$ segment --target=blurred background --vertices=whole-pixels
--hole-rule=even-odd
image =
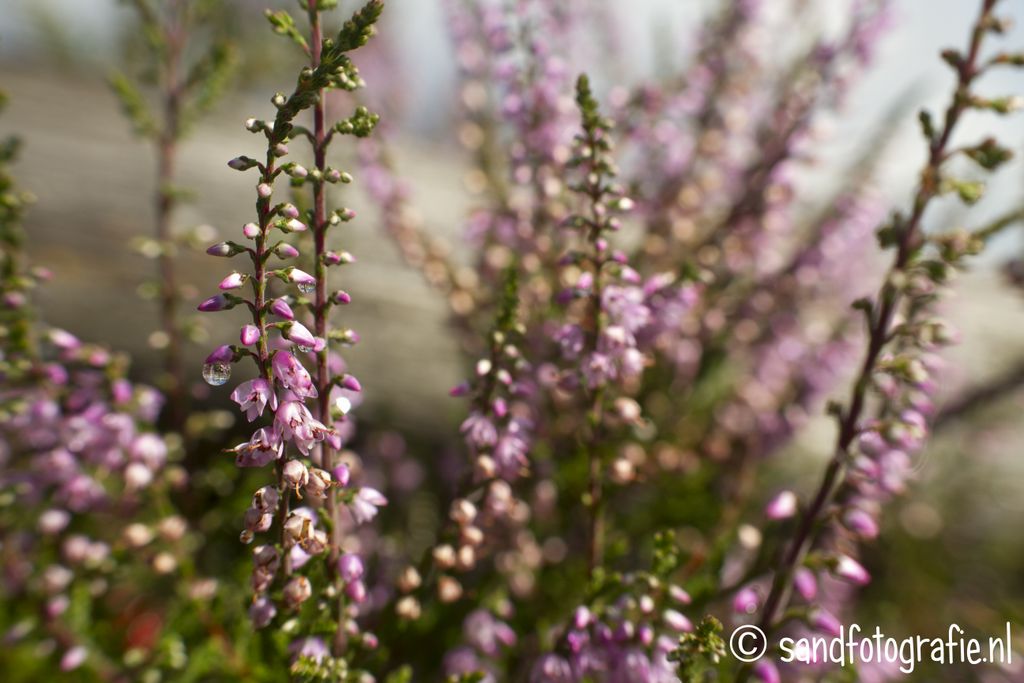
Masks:
[[[131,354],[135,378],[151,382],[158,366],[155,305],[144,297],[153,262],[137,252],[137,237],[151,232],[155,158],[151,147],[133,136],[105,79],[133,56],[138,40],[132,11],[114,0],[3,0],[0,15],[0,84],[12,101],[0,122],[0,132],[20,135],[26,145],[16,173],[38,199],[26,220],[32,258],[56,273],[40,302],[49,322]],[[1007,232],[959,283],[948,313],[963,337],[951,354],[943,401],[950,411],[921,465],[917,489],[891,507],[883,540],[867,552],[882,580],[870,586],[872,624],[899,624],[911,633],[929,633],[958,618],[985,624],[1012,617],[1024,623],[1024,445],[1024,390],[1024,298],[1005,276],[1005,264],[1024,252],[1021,230]],[[418,434],[428,441],[453,435],[464,407],[437,397],[464,375],[460,353],[446,331],[446,304],[400,258],[359,188],[358,181],[342,197],[360,216],[346,229],[344,247],[360,258],[343,285],[358,303],[344,310],[345,323],[360,332],[363,342],[346,355],[367,389],[361,419]],[[428,231],[457,245],[472,198],[464,187],[468,164],[454,131],[457,112],[456,65],[438,0],[389,0],[379,39],[362,60],[364,74],[383,108],[399,173],[413,187],[413,203]],[[876,185],[893,206],[905,205],[924,153],[914,115],[922,105],[935,109],[948,99],[952,75],[936,56],[941,48],[961,45],[977,7],[966,0],[897,0],[892,27],[868,76],[858,83],[839,113],[815,123],[823,145],[819,167],[856,157],[880,129],[897,127]],[[227,159],[255,151],[253,138],[241,125],[247,117],[269,115],[268,93],[288,88],[298,65],[295,54],[269,33],[261,12],[268,3],[237,0],[231,32],[241,48],[241,74],[229,93],[183,144],[179,181],[193,196],[175,220],[183,230],[199,226],[203,245],[234,234],[251,213],[251,178],[227,169]],[[692,31],[717,2],[636,0],[609,4],[627,60],[618,78],[631,82],[687,62]],[[780,459],[776,477],[792,487],[808,488],[818,476],[807,461],[825,458],[831,423],[821,419],[804,432],[790,457]],[[971,213],[969,228],[1024,200],[1024,168],[1018,160],[995,175],[988,198]],[[993,135],[1018,150],[1024,149],[1023,121],[980,114],[969,117],[960,133],[966,140]],[[182,277],[197,299],[211,295],[223,273],[199,248],[179,256]],[[205,321],[206,341],[190,346],[188,362],[196,379],[208,349],[235,337],[238,319],[224,314]],[[838,3],[805,3],[807,24],[833,30],[845,21]],[[1024,92],[1021,74],[1006,70],[985,79],[983,90],[1001,94]],[[962,225],[963,211],[942,202],[926,219],[934,230]],[[1010,51],[1024,48],[1024,3],[1013,0],[1003,8],[1018,20],[1005,42]],[[844,179],[811,167],[804,186],[824,196]],[[211,407],[224,406],[227,391],[211,396],[200,382],[196,396]],[[775,47],[775,35],[760,36],[768,53]]]

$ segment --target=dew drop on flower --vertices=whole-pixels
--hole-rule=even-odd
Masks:
[[[229,363],[217,362],[205,364],[202,372],[204,380],[209,384],[213,386],[220,386],[226,383],[230,379],[231,373],[231,366]]]
[[[316,289],[315,283],[308,283],[304,282],[298,284],[297,287],[300,292],[307,294],[311,293]]]
[[[301,353],[309,353],[312,349],[311,347],[300,345],[296,345],[297,350]]]
[[[247,529],[241,532],[239,538],[242,543],[247,545],[252,543],[254,539],[254,533]]]

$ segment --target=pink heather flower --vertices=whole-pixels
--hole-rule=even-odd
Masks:
[[[576,678],[573,674],[570,663],[565,659],[553,653],[544,655],[536,662],[530,675],[530,683],[574,683]]]
[[[150,433],[141,433],[134,438],[128,448],[129,457],[133,460],[141,462],[150,469],[156,470],[163,466],[166,460],[168,449],[164,440],[156,434]]]
[[[293,312],[287,301],[282,298],[277,298],[272,301],[269,307],[269,311],[273,314],[286,320],[293,321],[295,317]]]
[[[791,491],[786,490],[779,493],[769,501],[765,508],[765,516],[771,520],[780,520],[792,517],[797,512],[798,503],[796,495]]]
[[[344,581],[349,582],[355,581],[363,576],[364,572],[364,566],[361,558],[357,555],[349,553],[344,553],[338,560],[338,573]]]
[[[362,524],[370,521],[377,515],[377,508],[387,504],[387,500],[378,490],[368,487],[361,487],[350,504],[351,513],[357,524]]]
[[[869,583],[871,579],[870,575],[862,565],[852,558],[842,554],[838,559],[834,572],[840,578],[857,585],[865,585]]]
[[[229,300],[222,294],[209,298],[200,303],[197,309],[202,312],[214,312],[228,309],[231,305]]]
[[[280,458],[283,452],[283,443],[276,429],[269,427],[265,427],[256,431],[252,436],[249,441],[239,445],[232,449],[236,454],[236,465],[240,467],[262,467],[271,462]]]
[[[248,324],[241,328],[240,335],[240,343],[245,346],[250,346],[254,344],[259,340],[260,334],[259,328],[256,325]]]
[[[293,322],[284,328],[284,334],[285,338],[297,345],[302,347],[311,348],[316,345],[316,339],[308,329],[300,323]]]
[[[741,614],[752,614],[757,610],[760,601],[757,593],[753,588],[748,586],[743,588],[734,596],[732,604],[734,612]]]
[[[492,420],[478,411],[473,411],[465,420],[461,425],[460,430],[465,436],[468,442],[475,447],[483,449],[494,445],[497,440],[497,430]]]
[[[224,290],[230,290],[237,289],[243,286],[244,283],[247,276],[237,272],[232,272],[221,281],[219,285],[219,289]]]
[[[308,372],[302,364],[291,354],[285,351],[277,351],[274,356],[272,362],[273,375],[283,387],[290,390],[299,398],[317,397],[318,393]]]
[[[346,305],[351,303],[352,299],[350,295],[346,292],[342,290],[338,290],[333,296],[334,302],[341,305]]]
[[[242,231],[244,236],[251,239],[257,237],[260,233],[260,228],[256,223],[250,222],[243,225]]]
[[[302,657],[307,658],[319,663],[330,654],[325,642],[322,638],[316,637],[306,637],[295,641],[289,645],[289,651],[295,659]]]
[[[467,616],[463,625],[463,631],[467,641],[481,652],[492,657],[498,654],[502,646],[510,647],[516,643],[516,635],[509,625],[497,618],[489,611],[485,609],[477,609]]]
[[[239,404],[240,410],[244,412],[250,422],[262,415],[265,408],[269,403],[272,411],[277,409],[277,398],[270,383],[261,377],[241,383],[230,395],[231,400]]]
[[[296,446],[303,454],[308,455],[313,444],[323,440],[329,429],[324,425],[315,419],[303,403],[296,401],[286,401],[281,403],[275,417],[275,422],[278,427],[283,438],[294,442]]]
[[[261,596],[253,602],[249,609],[249,615],[255,628],[261,629],[267,626],[273,619],[276,615],[277,611],[272,601],[265,597]]]

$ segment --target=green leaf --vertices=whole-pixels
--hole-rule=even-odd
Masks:
[[[132,124],[137,134],[143,137],[155,137],[159,131],[158,125],[141,93],[125,74],[115,71],[109,78],[110,86],[117,97],[123,112]]]

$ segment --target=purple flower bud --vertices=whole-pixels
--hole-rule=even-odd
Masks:
[[[316,339],[309,330],[305,326],[298,322],[292,322],[283,328],[284,337],[298,346],[300,350],[311,349],[316,343]]]
[[[453,387],[449,390],[449,395],[452,397],[462,397],[467,395],[470,391],[470,386],[466,381],[460,384]]]
[[[224,290],[231,290],[241,288],[248,276],[242,274],[237,272],[232,272],[221,281],[219,285],[219,289]]]
[[[280,215],[286,218],[290,219],[294,219],[299,217],[300,213],[298,209],[291,203],[287,203],[282,205],[279,211]]]
[[[578,630],[585,630],[590,624],[592,622],[593,616],[589,609],[585,606],[578,606],[574,612],[573,619],[573,626]]]
[[[869,513],[862,509],[858,508],[852,508],[846,512],[843,518],[843,522],[846,527],[863,538],[866,539],[873,539],[877,537],[879,533],[879,527],[877,522]]]
[[[297,285],[301,291],[307,292],[312,290],[305,290],[304,287],[315,287],[316,279],[311,275],[297,268],[290,268],[287,274],[288,281]]]
[[[274,249],[276,255],[280,258],[285,259],[289,259],[298,257],[300,252],[293,246],[287,243],[283,243]]]
[[[684,614],[672,609],[668,609],[663,612],[663,618],[667,626],[674,631],[683,632],[689,632],[693,631],[693,624]]]
[[[765,516],[771,520],[780,520],[792,517],[797,512],[798,503],[796,495],[792,492],[787,490],[779,493],[769,501],[765,508]]]
[[[759,603],[759,597],[756,591],[752,587],[748,586],[743,588],[734,596],[732,604],[734,612],[741,614],[752,614],[758,609]]]
[[[362,388],[360,383],[356,377],[347,374],[342,378],[341,385],[342,388],[355,392],[361,392]]]
[[[295,317],[293,312],[286,300],[282,298],[277,298],[272,301],[269,307],[269,312],[286,320],[293,321]]]
[[[243,235],[248,238],[252,239],[256,237],[260,234],[260,227],[256,223],[250,222],[244,225],[242,229]]]
[[[870,575],[862,565],[852,558],[842,554],[838,559],[834,571],[836,576],[849,582],[858,585],[865,585],[869,583],[871,579]]]
[[[239,253],[243,250],[236,245],[228,242],[221,242],[211,246],[207,249],[206,253],[212,256],[221,257],[230,257]]]
[[[248,157],[240,156],[229,161],[228,166],[234,170],[243,171],[248,170],[258,165],[258,162]]]
[[[72,334],[62,329],[54,328],[49,331],[48,337],[51,343],[58,348],[64,351],[73,351],[78,350],[81,346],[81,342]]]
[[[836,617],[826,610],[818,608],[815,612],[813,618],[813,624],[817,629],[827,635],[838,637],[841,633],[841,625]]]
[[[794,574],[794,586],[799,594],[806,600],[813,600],[817,594],[817,579],[814,573],[805,567],[799,567]]]
[[[204,300],[197,308],[200,312],[215,312],[225,310],[231,307],[231,304],[227,297],[222,294]]]
[[[333,295],[333,299],[335,303],[342,305],[346,305],[352,302],[352,298],[346,291],[340,290]]]
[[[335,481],[339,486],[344,487],[348,486],[351,476],[349,467],[344,464],[338,464],[332,472]]]
[[[347,584],[345,588],[345,594],[354,603],[359,604],[365,601],[367,594],[365,585],[360,579]]]
[[[692,597],[683,589],[675,584],[669,587],[669,594],[672,599],[681,604],[688,605],[692,603]]]
[[[257,187],[257,193],[260,198],[266,199],[270,197],[273,193],[273,189],[271,185],[266,183],[260,183]]]
[[[356,554],[346,553],[338,558],[337,567],[338,572],[342,579],[347,582],[351,582],[361,578],[364,573],[364,566],[360,557]]]
[[[87,650],[82,646],[74,646],[65,652],[60,661],[60,667],[62,671],[67,672],[77,669],[86,661],[88,654]]]
[[[781,683],[781,678],[778,670],[774,663],[767,659],[761,659],[753,667],[752,671],[754,676],[762,683]]]
[[[226,345],[221,345],[214,350],[207,358],[205,362],[209,364],[216,363],[229,363],[233,361],[234,354],[230,347]]]
[[[323,254],[324,263],[329,266],[333,266],[354,263],[356,259],[352,254],[346,251],[337,252],[335,251],[329,251]]]
[[[251,324],[247,324],[240,330],[240,343],[245,346],[250,346],[256,343],[260,337],[260,332],[257,326]]]
[[[289,232],[302,232],[307,230],[307,225],[301,221],[295,218],[294,218],[287,221],[281,226],[284,231]]]

